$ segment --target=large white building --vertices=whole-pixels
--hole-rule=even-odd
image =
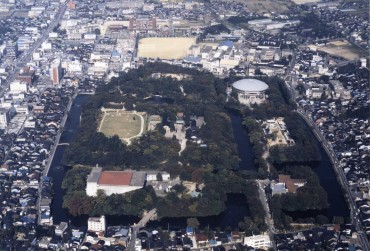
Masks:
[[[100,232],[101,231],[105,232],[106,228],[106,220],[104,215],[100,217],[90,217],[88,220],[88,231],[96,232]]]
[[[27,83],[22,81],[16,80],[12,82],[11,81],[9,88],[10,88],[10,92],[13,93],[27,93],[28,91],[28,87]]]
[[[271,243],[270,237],[267,235],[254,235],[252,236],[244,237],[244,242],[243,244],[247,246],[252,247],[256,249],[270,248],[272,246]]]
[[[86,192],[88,196],[97,196],[97,191],[102,190],[107,195],[118,194],[122,194],[139,189],[143,188],[145,184],[146,178],[146,173],[139,171],[102,171],[102,167],[95,167],[91,172],[87,178]]]
[[[256,103],[258,104],[264,101],[266,97],[265,93],[268,88],[268,85],[262,81],[255,79],[244,79],[237,81],[232,84],[233,89],[237,92],[239,102],[243,104],[247,104],[247,105]]]

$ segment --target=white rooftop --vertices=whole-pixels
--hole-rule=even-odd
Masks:
[[[262,81],[255,79],[243,79],[233,83],[233,87],[238,90],[243,91],[257,92],[264,91],[268,89],[268,85]]]

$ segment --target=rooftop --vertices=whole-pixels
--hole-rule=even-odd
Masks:
[[[95,168],[94,168],[88,176],[87,178],[87,182],[98,182],[99,180],[99,178],[102,172],[102,168],[101,167],[97,167]]]
[[[133,172],[121,171],[105,171],[103,172],[102,172],[98,181],[98,184],[105,185],[120,185],[129,186],[131,182],[133,174]]]
[[[233,87],[238,90],[243,91],[257,92],[264,91],[268,89],[268,85],[262,81],[255,79],[243,79],[233,83]]]

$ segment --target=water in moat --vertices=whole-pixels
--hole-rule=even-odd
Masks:
[[[54,181],[54,198],[52,204],[52,212],[54,224],[58,224],[62,221],[71,221],[73,225],[82,226],[87,224],[87,216],[73,217],[62,207],[64,191],[61,186],[64,177],[69,167],[63,166],[61,162],[64,150],[66,146],[58,146],[51,165],[48,175],[52,177]],[[315,172],[318,174],[322,185],[328,193],[329,201],[331,205],[327,212],[331,215],[337,215],[344,216],[348,215],[345,202],[328,157],[322,149],[322,160],[319,165],[315,168]],[[220,227],[222,229],[229,227],[233,229],[237,227],[238,222],[242,221],[244,217],[248,215],[247,205],[244,202],[243,195],[239,194],[229,194],[226,203],[226,210],[221,214],[216,216],[200,217],[198,219],[202,227],[208,226],[212,228]],[[229,114],[232,124],[235,139],[238,146],[238,154],[241,161],[239,167],[244,170],[255,170],[252,151],[246,131],[242,124],[242,119],[238,113],[230,112]],[[82,106],[88,97],[80,94],[74,101],[62,135],[60,143],[68,143],[72,141],[80,123],[81,111]],[[161,227],[162,229],[173,228],[184,228],[186,225],[186,218],[165,218],[158,221],[149,222],[149,227]],[[108,225],[130,225],[138,221],[138,217],[128,216],[107,216]]]

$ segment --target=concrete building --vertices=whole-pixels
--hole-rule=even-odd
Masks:
[[[64,222],[61,222],[55,229],[55,235],[62,236],[67,229],[68,227],[68,223]]]
[[[157,18],[130,18],[129,21],[129,30],[154,30],[157,28],[156,19]]]
[[[147,172],[146,181],[162,181],[167,182],[165,181],[170,181],[170,174],[166,172],[156,171],[149,171],[151,172]]]
[[[106,230],[106,220],[104,215],[100,217],[90,217],[88,220],[88,231],[98,232],[102,231],[105,232]]]
[[[268,248],[272,247],[271,242],[271,241],[268,235],[254,235],[252,236],[244,237],[244,245],[258,249]]]
[[[25,67],[21,69],[16,78],[16,79],[21,81],[26,82],[30,85],[32,85],[35,75],[35,71],[30,69],[29,67]]]
[[[259,80],[255,79],[242,79],[232,84],[233,89],[238,93],[238,99],[240,103],[249,105],[250,104],[256,103],[260,103],[264,101],[266,97],[265,93],[268,88],[267,84]]]
[[[10,119],[9,114],[7,109],[1,108],[0,109],[0,129],[5,129],[9,123]]]
[[[6,53],[6,57],[12,59],[16,58],[18,53],[18,48],[16,43],[14,43],[8,42],[6,45],[6,49],[5,47]]]
[[[60,83],[60,81],[62,78],[62,70],[61,63],[59,59],[57,59],[53,61],[50,68],[50,75],[52,82],[52,83],[56,85]]]
[[[20,80],[16,80],[12,82],[11,81],[9,88],[10,88],[10,92],[13,93],[27,93],[28,91],[28,87],[27,82],[19,81]]]
[[[117,194],[122,194],[139,189],[143,188],[145,184],[146,178],[146,173],[138,171],[102,171],[102,167],[97,167],[92,170],[90,174],[87,178],[86,192],[88,196],[97,196],[97,191],[102,190],[106,195]]]

